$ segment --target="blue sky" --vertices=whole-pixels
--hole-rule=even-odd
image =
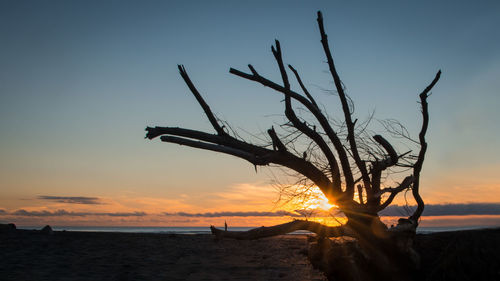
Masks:
[[[178,74],[176,64],[184,64],[193,80],[217,115],[239,128],[255,133],[265,131],[282,117],[269,117],[283,112],[280,95],[228,73],[229,66],[244,70],[250,62],[261,73],[279,82],[279,74],[270,50],[275,38],[281,41],[285,62],[294,65],[311,91],[334,117],[339,113],[337,98],[321,90],[333,88],[320,44],[315,11],[322,10],[337,67],[349,94],[356,104],[355,118],[363,119],[374,109],[377,118],[398,118],[415,136],[421,123],[416,96],[432,79],[439,68],[444,72],[430,99],[431,122],[428,137],[430,145],[422,177],[424,198],[433,203],[460,202],[498,202],[500,198],[500,180],[496,174],[500,165],[499,134],[500,44],[500,3],[495,1],[137,1],[0,1],[0,198],[0,208],[10,210],[52,208],[38,196],[90,196],[114,200],[113,210],[136,210],[139,205],[123,202],[136,198],[162,198],[181,208],[161,211],[211,211],[208,197],[232,192],[245,184],[265,185],[270,174],[265,171],[256,174],[248,163],[227,156],[143,140],[146,125],[168,125],[211,131],[210,125]],[[230,212],[236,207],[226,202]]]

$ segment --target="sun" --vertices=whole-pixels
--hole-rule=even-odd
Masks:
[[[309,197],[304,203],[304,207],[307,209],[314,209],[319,210],[317,209],[328,211],[333,208],[337,208],[338,206],[334,204],[331,204],[324,194],[321,191],[318,187],[314,187],[309,190],[308,189],[309,195],[308,193]]]
[[[299,186],[301,187],[296,187],[297,193],[298,195],[293,198],[288,204],[290,208],[297,210],[297,209],[302,210],[310,210],[323,211],[327,212],[334,208],[338,208],[338,206],[334,204],[331,204],[324,194],[319,188],[315,186],[311,187],[305,187]]]

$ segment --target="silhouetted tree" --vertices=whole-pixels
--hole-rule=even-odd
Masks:
[[[310,221],[298,220],[275,226],[259,228],[244,232],[236,232],[211,228],[214,236],[241,239],[254,239],[287,233],[297,230],[308,230],[316,233],[321,237],[331,237],[350,236],[356,239],[356,247],[351,247],[351,252],[360,252],[362,256],[347,263],[358,263],[357,267],[350,268],[350,276],[339,275],[338,270],[330,270],[331,274],[354,280],[400,280],[411,279],[411,272],[418,264],[418,256],[411,246],[425,204],[419,193],[421,171],[427,149],[426,136],[429,120],[427,99],[430,91],[440,78],[440,70],[433,80],[419,95],[423,120],[417,143],[419,147],[418,154],[412,155],[408,152],[399,154],[390,142],[379,134],[369,138],[357,128],[357,119],[352,119],[352,106],[337,72],[324,28],[322,15],[319,11],[317,19],[322,44],[329,68],[342,108],[344,120],[340,125],[333,124],[304,85],[297,70],[290,65],[288,67],[300,86],[302,94],[291,89],[288,74],[284,64],[279,40],[271,49],[279,68],[282,82],[278,83],[261,76],[252,65],[248,65],[249,73],[231,68],[230,73],[270,88],[284,96],[286,123],[282,128],[288,133],[280,135],[272,126],[267,132],[271,143],[260,145],[253,144],[240,138],[215,116],[193,83],[182,65],[178,66],[180,74],[204,111],[217,134],[176,127],[146,127],[148,139],[159,137],[163,141],[227,154],[244,159],[256,166],[275,164],[295,171],[320,189],[331,203],[335,203],[348,219],[345,225],[332,227]],[[388,228],[381,221],[378,213],[391,204],[397,194],[410,189],[418,206],[409,217],[400,219],[397,226]],[[396,186],[382,188],[381,182],[391,167],[405,167],[410,172]],[[313,120],[308,121],[297,115],[292,103],[299,103],[311,114]],[[300,153],[300,145],[293,145],[299,137],[307,139],[309,144]],[[322,255],[333,248],[320,241]],[[335,268],[335,263],[327,265]]]

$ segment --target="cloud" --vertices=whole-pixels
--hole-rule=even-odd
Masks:
[[[301,216],[295,213],[290,212],[281,210],[282,211],[268,212],[259,212],[255,211],[241,212],[217,212],[195,213],[178,212],[176,213],[163,213],[167,216],[195,217],[210,217],[208,218],[217,217],[276,217],[289,216],[296,217]]]
[[[172,223],[195,223],[200,221],[197,219],[180,219],[178,220],[170,220],[167,222]]]
[[[92,215],[103,216],[122,217],[140,217],[148,215],[144,212],[116,212],[114,213],[91,213]]]
[[[41,195],[43,196],[38,196],[38,199],[45,200],[47,200],[61,203],[82,204],[102,204],[99,198],[95,197],[91,197],[77,196],[73,197],[59,196],[51,196]]]
[[[431,216],[474,215],[500,215],[500,203],[465,203],[463,204],[432,204],[426,205],[422,216]],[[416,206],[404,206],[394,205],[388,207],[379,213],[380,215],[391,216],[404,216],[409,215],[415,210]]]
[[[315,209],[299,209],[295,210],[295,212],[303,217],[324,217],[337,216],[341,216],[343,215],[339,212],[331,212],[327,210],[317,208]]]
[[[74,217],[95,216],[101,216],[122,217],[139,217],[148,215],[144,212],[76,212],[63,210],[49,211],[43,210],[45,211],[29,211],[22,209],[9,213],[14,216],[37,217],[51,217],[70,216]]]
[[[7,212],[5,210],[1,209],[0,210],[0,215],[6,214]]]

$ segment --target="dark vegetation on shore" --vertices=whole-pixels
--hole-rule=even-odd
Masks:
[[[217,241],[210,235],[141,234],[137,233],[113,233],[52,231],[46,228],[42,231],[17,230],[11,227],[3,227],[0,232],[0,280],[326,280],[322,273],[312,268],[307,258],[308,241],[314,240],[301,235],[288,235],[251,241],[242,241],[227,239]],[[415,239],[415,247],[421,256],[421,269],[416,280],[500,280],[500,228],[420,234]]]

